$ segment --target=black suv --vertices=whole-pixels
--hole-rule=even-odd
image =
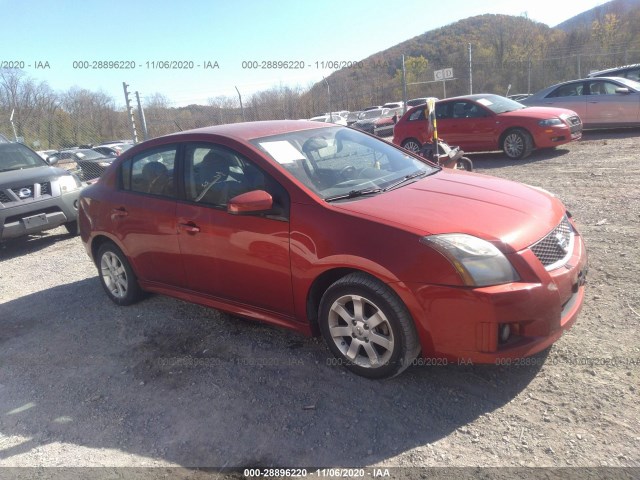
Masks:
[[[78,197],[82,184],[77,177],[63,169],[53,167],[32,150],[19,143],[8,142],[3,136],[0,140],[0,241],[50,229],[64,225],[71,234],[77,234],[77,215]],[[58,160],[54,157],[49,159],[50,164]]]

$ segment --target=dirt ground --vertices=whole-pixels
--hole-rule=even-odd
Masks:
[[[586,133],[582,141],[550,151],[536,152],[525,161],[509,161],[501,153],[472,155],[477,171],[547,188],[565,201],[586,241],[590,260],[586,301],[577,325],[546,352],[519,366],[481,366],[413,367],[389,381],[368,381],[331,364],[329,351],[320,339],[308,338],[165,297],[155,295],[132,307],[117,307],[109,301],[80,242],[58,229],[41,236],[11,241],[0,249],[0,467],[18,466],[257,467],[485,466],[516,467],[640,467],[640,345],[638,334],[640,322],[640,130]]]

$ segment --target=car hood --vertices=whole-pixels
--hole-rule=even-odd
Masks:
[[[371,125],[375,124],[375,122],[381,117],[377,117],[373,119],[365,119],[359,120],[354,123],[355,126],[360,126]]]
[[[104,157],[95,158],[89,159],[80,159],[76,158],[75,161],[78,162],[90,162],[94,163],[103,162],[112,162],[118,157],[112,156],[106,156]]]
[[[10,187],[17,186],[24,184],[25,185],[47,181],[60,176],[69,174],[64,169],[47,166],[43,166],[4,172],[0,172],[0,186],[6,186]]]
[[[341,210],[387,224],[397,226],[420,235],[448,233],[465,233],[496,243],[506,251],[518,251],[535,243],[557,226],[566,212],[561,202],[550,194],[539,189],[519,183],[483,175],[444,170],[419,181],[376,196],[335,204]]]
[[[547,119],[561,116],[559,115],[574,116],[578,114],[575,111],[563,108],[555,107],[527,106],[526,109],[503,113],[499,116],[507,116],[518,117],[524,114],[529,118],[543,119]]]

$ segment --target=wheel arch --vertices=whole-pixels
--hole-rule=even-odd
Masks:
[[[530,136],[532,143],[532,148],[537,148],[535,143],[535,139],[533,135],[527,127],[521,126],[511,126],[507,128],[499,135],[497,148],[502,151],[502,146],[505,138],[507,135],[515,130],[521,130],[525,132]]]
[[[337,267],[323,272],[315,278],[308,290],[306,304],[306,315],[310,325],[313,335],[318,336],[320,332],[318,324],[318,314],[321,298],[329,287],[338,280],[352,273],[362,273],[373,276],[370,273],[360,269],[349,267]]]
[[[98,234],[91,239],[90,248],[91,253],[91,257],[94,263],[98,262],[97,261],[97,255],[98,251],[102,245],[109,242],[114,244],[126,255],[122,247],[117,240],[108,235],[102,234]],[[130,264],[132,268],[134,268],[133,263],[128,259]]]

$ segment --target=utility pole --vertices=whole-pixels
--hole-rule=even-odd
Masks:
[[[471,43],[468,43],[469,61],[469,79],[470,95],[473,94],[473,90],[472,69],[472,50]]]
[[[17,142],[19,141],[18,138],[17,133],[13,119],[15,111],[15,108],[13,108],[10,117],[10,122],[13,130],[14,136],[15,141]]]
[[[149,139],[149,137],[147,127],[146,120],[138,91],[135,92],[137,102],[138,112],[142,127],[143,133],[143,137],[145,141]]]
[[[407,89],[406,76],[405,61],[405,57],[403,53],[402,58],[402,70],[403,102],[403,114],[406,113],[407,107],[406,108],[407,96]]]
[[[330,123],[332,120],[331,99],[330,88],[328,82],[324,76],[323,79],[323,80],[327,86],[328,95],[329,117]]]
[[[123,86],[125,97],[127,111],[129,115],[131,128],[133,137],[134,144],[138,144],[138,138],[135,123],[135,119],[133,109],[130,101],[128,89],[127,87],[130,86],[123,81]]]
[[[239,90],[236,85],[235,87],[236,91],[237,91],[240,103],[242,119],[243,123],[245,121],[245,117],[243,105],[242,100],[242,98]]]

